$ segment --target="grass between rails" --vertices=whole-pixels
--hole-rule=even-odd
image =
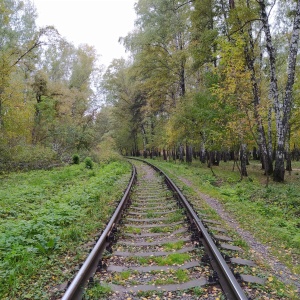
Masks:
[[[70,166],[49,171],[34,171],[23,173],[12,173],[1,178],[0,199],[0,299],[49,299],[49,291],[56,285],[70,278],[70,273],[77,264],[82,263],[87,254],[85,244],[93,239],[93,235],[102,229],[116,207],[116,201],[119,201],[130,177],[131,166],[124,160],[103,165],[95,165],[92,170],[85,168],[84,164]]]
[[[251,231],[254,236],[260,241],[268,246],[273,254],[282,262],[288,266],[294,275],[293,280],[299,280],[300,268],[300,196],[300,170],[300,163],[294,163],[295,170],[291,175],[286,174],[286,183],[274,183],[270,180],[268,188],[266,185],[266,178],[257,162],[253,162],[248,166],[249,176],[241,181],[238,171],[232,171],[232,163],[223,163],[218,167],[214,167],[215,177],[208,167],[197,162],[190,165],[183,163],[164,162],[159,160],[148,160],[162,168],[178,185],[185,194],[192,195],[194,189],[217,199],[223,204],[226,210],[233,214],[240,224],[247,230]],[[208,207],[207,210],[211,212]]]

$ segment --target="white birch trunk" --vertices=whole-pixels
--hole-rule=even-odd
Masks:
[[[295,76],[295,70],[298,47],[300,22],[300,0],[297,0],[297,4],[296,13],[293,26],[292,36],[290,42],[287,76],[287,81],[285,91],[285,95],[282,103],[279,98],[276,68],[276,56],[275,49],[273,45],[269,22],[266,7],[265,0],[260,0],[258,1],[261,11],[261,19],[266,39],[267,50],[269,55],[270,69],[270,91],[273,98],[276,121],[276,132],[277,144],[275,166],[273,177],[274,181],[280,182],[284,181],[284,175],[285,171],[284,166],[284,147],[289,123],[292,104],[292,92]]]

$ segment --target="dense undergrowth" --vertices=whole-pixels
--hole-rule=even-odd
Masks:
[[[232,171],[233,167],[232,163],[223,163],[218,167],[214,167],[214,176],[209,168],[197,162],[190,165],[183,163],[164,162],[157,160],[148,160],[159,166],[169,174],[179,185],[183,190],[187,188],[180,179],[184,178],[204,193],[216,198],[222,202],[227,210],[233,213],[235,217],[245,229],[250,230],[256,238],[269,246],[272,252],[279,260],[287,265],[299,280],[300,268],[299,260],[300,250],[300,172],[297,167],[300,169],[300,163],[294,163],[295,170],[291,174],[286,176],[286,183],[273,183],[271,180],[266,188],[266,178],[257,163],[253,162],[248,167],[250,175],[241,181],[238,170]]]
[[[76,264],[81,263],[87,254],[84,244],[93,239],[93,234],[104,228],[106,222],[116,206],[115,201],[119,201],[130,177],[130,165],[124,161],[116,161],[105,164],[93,164],[93,168],[87,168],[84,163],[55,169],[50,171],[34,171],[19,173],[12,173],[1,176],[0,201],[0,299],[50,299],[49,293],[55,285],[71,278],[70,273]]]

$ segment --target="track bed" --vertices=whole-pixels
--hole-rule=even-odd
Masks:
[[[252,292],[244,283],[248,281],[261,285],[264,281],[259,278],[232,273],[231,269],[236,265],[252,266],[254,262],[240,259],[238,254],[241,249],[233,245],[231,239],[226,236],[226,230],[220,227],[218,222],[198,215],[176,186],[171,183],[168,177],[142,162],[133,160],[137,175],[136,183],[125,203],[122,199],[114,215],[120,210],[120,216],[111,219],[85,263],[64,295],[63,300],[72,299],[87,299],[107,299],[111,300],[128,299],[220,299],[249,299]],[[92,272],[93,268],[85,265],[94,265],[98,267]],[[89,278],[88,284],[84,283],[83,278]]]

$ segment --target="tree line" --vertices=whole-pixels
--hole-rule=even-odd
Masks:
[[[299,157],[299,97],[297,92],[299,87],[299,66],[297,62],[300,20],[300,1],[290,0],[277,1],[257,0],[139,0],[135,6],[137,17],[134,30],[119,40],[131,54],[129,59],[114,60],[104,74],[102,86],[106,96],[107,106],[101,113],[111,115],[111,130],[119,150],[125,154],[138,155],[163,155],[165,159],[179,159],[189,161],[194,157],[213,163],[221,157],[230,157],[239,161],[242,176],[246,176],[247,155],[251,152],[253,157],[258,157],[266,174],[273,176],[273,180],[279,182],[284,181],[286,169],[291,170],[291,159]]]
[[[38,28],[36,24],[36,9],[30,0],[0,0],[0,167],[7,165],[33,162],[68,161],[72,154],[97,152],[113,147],[123,154],[152,156],[161,155],[166,159],[192,160],[197,158],[211,166],[221,160],[234,159],[239,164],[242,177],[247,175],[247,161],[250,152],[254,159],[259,159],[267,175],[272,175],[274,180],[280,182],[284,181],[286,170],[291,170],[291,159],[299,159],[299,66],[297,62],[300,19],[300,0],[230,0],[140,0],[135,4],[136,18],[134,30],[119,40],[130,54],[128,59],[114,59],[105,72],[99,61],[99,57],[94,47],[84,44],[77,47],[59,35],[55,27]]]
[[[28,0],[0,0],[0,165],[2,169],[12,166],[49,163],[55,161],[67,161],[72,154],[79,152],[89,152],[100,140],[97,117],[101,100],[100,85],[103,68],[99,61],[99,56],[93,46],[83,44],[76,47],[59,34],[55,28],[51,26],[40,28],[36,26],[37,13],[33,3]]]

